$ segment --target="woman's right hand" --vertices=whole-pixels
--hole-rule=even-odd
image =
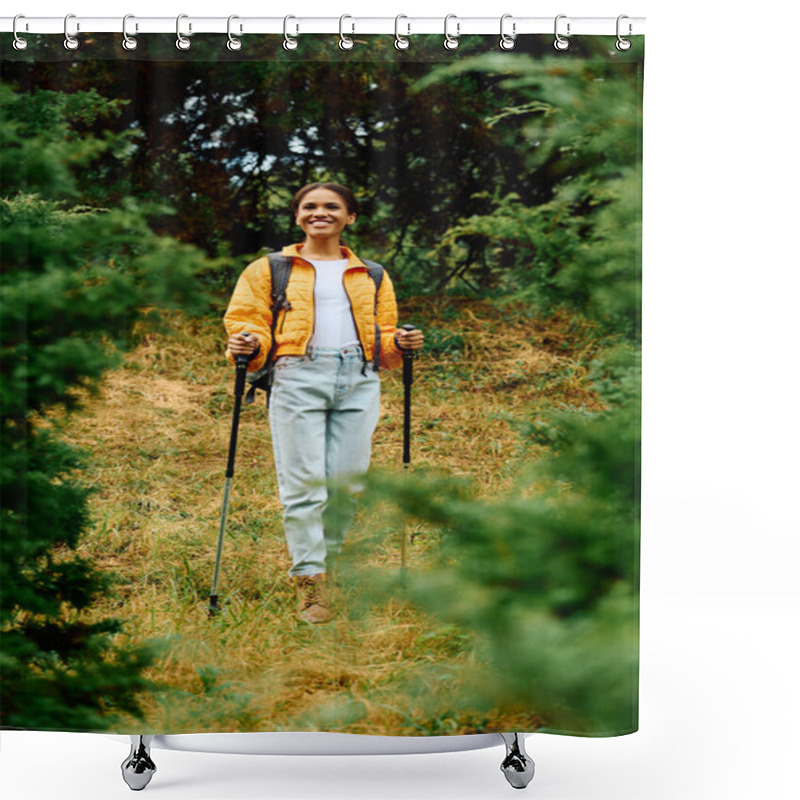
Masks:
[[[239,333],[231,335],[227,344],[229,352],[235,357],[241,355],[251,356],[255,354],[259,347],[259,342],[257,338],[251,334],[247,333]]]

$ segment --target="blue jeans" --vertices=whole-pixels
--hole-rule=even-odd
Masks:
[[[280,497],[284,512],[284,530],[293,564],[289,574],[293,576],[316,574],[326,571],[326,555],[339,553],[355,511],[354,493],[360,489],[356,478],[366,472],[370,458],[372,437],[379,415],[380,391],[379,377],[370,364],[365,371],[361,346],[353,346],[337,350],[310,348],[307,356],[284,356],[276,362],[269,414]],[[329,508],[329,481],[348,487]]]

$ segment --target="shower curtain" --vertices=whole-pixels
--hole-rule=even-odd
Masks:
[[[167,34],[142,35],[135,48],[122,48],[119,34],[85,34],[71,51],[55,36],[31,35],[21,51],[3,34],[2,49],[2,632],[2,726],[9,729],[172,733],[310,731],[419,737],[518,730],[610,737],[637,729],[641,153],[643,40],[619,51],[614,36],[573,37],[567,50],[553,48],[553,36],[518,36],[513,49],[498,48],[498,36],[462,36],[456,48],[443,47],[442,36],[420,35],[398,48],[390,36],[356,36],[349,49],[330,36],[305,35],[289,50],[277,36],[244,36],[238,48],[222,35],[195,36],[184,50]],[[314,184],[346,186],[358,204],[340,256],[361,270],[360,290],[381,295],[383,364],[372,373],[372,305],[358,337],[356,372],[380,381],[381,400],[368,469],[349,482],[307,485],[344,537],[325,589],[330,620],[303,619],[286,529],[286,491],[278,485],[272,440],[290,423],[270,421],[260,392],[240,413],[234,476],[223,498],[235,396],[223,318],[247,265],[262,263],[254,313],[270,331],[264,255],[312,241],[290,207],[297,190]],[[407,387],[394,334],[412,324],[425,336]],[[362,262],[379,262],[384,283],[373,289]],[[218,577],[219,611],[207,613],[213,577]],[[298,365],[279,362],[278,382]],[[276,313],[288,328],[296,308]],[[319,302],[294,294],[293,306]],[[405,408],[411,419],[404,449]]]

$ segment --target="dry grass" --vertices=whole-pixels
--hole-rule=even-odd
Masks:
[[[65,427],[66,436],[92,453],[86,478],[97,490],[92,499],[95,526],[82,545],[81,552],[118,576],[117,590],[97,605],[92,614],[122,618],[131,642],[163,638],[166,650],[150,677],[169,688],[144,699],[148,729],[167,732],[331,729],[354,733],[417,735],[534,728],[538,722],[529,712],[505,708],[482,714],[453,710],[453,698],[469,688],[469,666],[477,656],[469,636],[429,619],[397,597],[382,601],[362,597],[356,580],[344,578],[338,592],[339,614],[330,625],[311,627],[296,621],[267,423],[262,397],[243,412],[220,581],[225,612],[210,621],[206,611],[214,563],[232,404],[232,371],[221,358],[221,326],[217,320],[176,321],[171,337],[148,335]],[[417,362],[414,392],[414,464],[473,478],[485,496],[496,496],[510,487],[521,444],[506,418],[559,404],[595,407],[586,383],[585,366],[596,347],[589,328],[566,316],[531,320],[522,308],[499,310],[478,301],[427,301],[408,304],[404,315],[431,333],[432,350]],[[399,563],[398,526],[378,508],[358,517],[349,539],[349,552],[361,569],[396,571]],[[374,440],[374,467],[401,471],[402,389],[400,370],[383,374],[383,416]],[[436,541],[435,532],[417,529],[409,554],[409,568],[424,566]]]

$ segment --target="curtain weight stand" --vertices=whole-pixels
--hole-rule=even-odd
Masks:
[[[315,740],[305,739],[305,748],[299,747],[295,738],[301,734],[275,734],[262,734],[273,739],[262,739],[263,748],[252,738],[221,750],[215,746],[220,737],[213,734],[202,734],[194,737],[198,742],[197,747],[173,746],[171,740],[179,740],[181,736],[130,735],[131,752],[121,765],[123,778],[127,785],[136,792],[142,790],[149,784],[157,769],[152,757],[152,748],[172,749],[199,752],[275,755],[375,755],[437,753],[482,749],[504,744],[507,752],[499,768],[512,788],[523,789],[532,781],[535,771],[535,764],[525,749],[526,733],[478,734],[447,737],[449,744],[445,746],[437,745],[436,737],[386,737],[370,737],[331,733],[318,733]],[[377,739],[382,740],[366,752],[354,740]],[[229,737],[243,736],[259,738],[259,734],[220,734]],[[198,737],[207,737],[206,743],[200,744]]]

